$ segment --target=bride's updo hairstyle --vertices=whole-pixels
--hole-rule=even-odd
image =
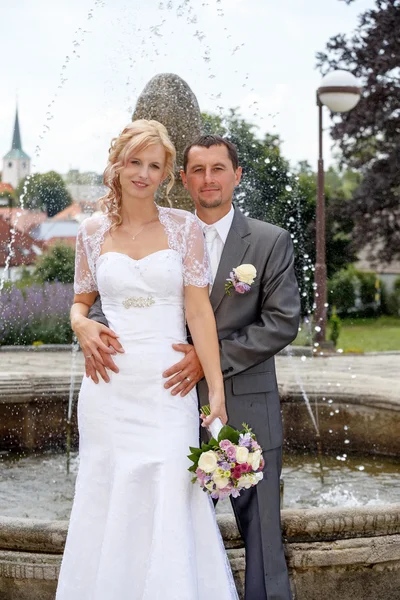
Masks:
[[[168,180],[166,191],[167,197],[175,182],[174,172],[176,151],[168,135],[167,129],[160,122],[153,120],[136,120],[126,126],[119,136],[112,139],[109,151],[108,163],[104,172],[103,183],[111,190],[99,200],[101,209],[109,216],[114,227],[120,225],[122,221],[120,213],[122,193],[119,177],[119,173],[127,164],[132,154],[143,150],[152,145],[160,144],[164,147],[166,154],[166,161],[165,170]]]

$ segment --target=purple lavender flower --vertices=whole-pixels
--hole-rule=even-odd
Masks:
[[[250,433],[246,433],[244,434],[240,434],[239,442],[239,446],[243,446],[248,448],[250,450],[252,447],[252,442],[253,440]]]
[[[226,462],[221,462],[219,466],[223,469],[223,470],[228,471],[231,469],[231,464],[232,463],[224,461]]]
[[[3,290],[0,299],[0,344],[14,344],[18,345],[31,344],[35,341],[41,341],[47,343],[71,343],[72,334],[69,324],[69,312],[73,297],[72,284],[46,283],[42,285],[34,284],[21,289],[14,286],[7,290]]]

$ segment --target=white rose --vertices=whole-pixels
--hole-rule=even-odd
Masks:
[[[254,470],[256,470],[259,468],[261,460],[261,451],[259,450],[257,450],[250,454],[249,461]]]
[[[250,476],[247,474],[243,475],[242,475],[238,481],[238,484],[239,488],[243,488],[248,489],[253,486]]]
[[[250,264],[243,264],[233,269],[233,271],[240,282],[246,283],[246,284],[250,285],[254,282],[257,272],[254,266]]]
[[[263,473],[261,472],[259,472],[255,474],[256,481],[257,483],[263,479]]]
[[[210,473],[214,471],[217,467],[217,457],[214,451],[210,450],[201,454],[198,464],[199,468],[206,473]]]
[[[249,452],[247,448],[243,446],[238,446],[236,450],[236,459],[237,463],[241,464],[247,462],[249,454]]]
[[[216,476],[213,477],[213,480],[216,485],[218,489],[222,489],[226,487],[228,485],[229,481],[229,479],[228,478],[216,475]]]

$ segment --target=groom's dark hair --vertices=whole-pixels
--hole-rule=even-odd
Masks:
[[[239,166],[239,162],[237,150],[236,146],[231,142],[227,139],[221,136],[215,135],[201,135],[195,139],[185,148],[183,156],[183,171],[186,173],[188,161],[188,156],[190,151],[192,147],[198,146],[202,147],[209,148],[216,145],[219,146],[223,145],[227,148],[228,154],[233,166],[235,171]]]

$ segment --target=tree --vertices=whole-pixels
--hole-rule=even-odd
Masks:
[[[358,28],[350,39],[340,33],[329,40],[326,51],[317,54],[317,64],[323,74],[333,69],[347,69],[362,81],[364,89],[360,102],[352,111],[335,116],[331,135],[338,144],[342,153],[341,162],[362,174],[362,179],[353,197],[353,202],[347,204],[349,217],[354,220],[353,240],[356,248],[360,249],[368,244],[371,248],[371,257],[386,261],[400,255],[400,146],[400,80],[399,76],[400,44],[399,28],[400,18],[400,0],[376,0],[376,7],[360,15]],[[348,5],[354,0],[345,0]]]
[[[45,282],[53,282],[57,281],[61,283],[72,283],[74,280],[75,258],[75,249],[63,243],[58,243],[53,246],[37,260],[34,276],[38,281]]]
[[[18,185],[17,194],[20,198],[26,188],[23,201],[25,207],[30,209],[47,211],[49,217],[53,216],[71,204],[72,200],[66,188],[62,176],[53,171],[43,174],[36,174],[29,176]]]
[[[305,248],[306,218],[313,218],[315,208],[310,212],[302,209],[310,202],[299,185],[295,172],[291,172],[289,162],[282,156],[279,136],[268,134],[258,137],[254,126],[239,116],[234,108],[225,117],[203,114],[203,129],[205,133],[219,134],[227,137],[237,146],[240,164],[243,168],[243,175],[241,183],[235,191],[234,199],[236,204],[245,215],[272,223],[288,230],[292,238],[296,255],[295,269],[301,292],[303,304],[303,312],[310,312],[312,303],[312,268],[311,259]]]

